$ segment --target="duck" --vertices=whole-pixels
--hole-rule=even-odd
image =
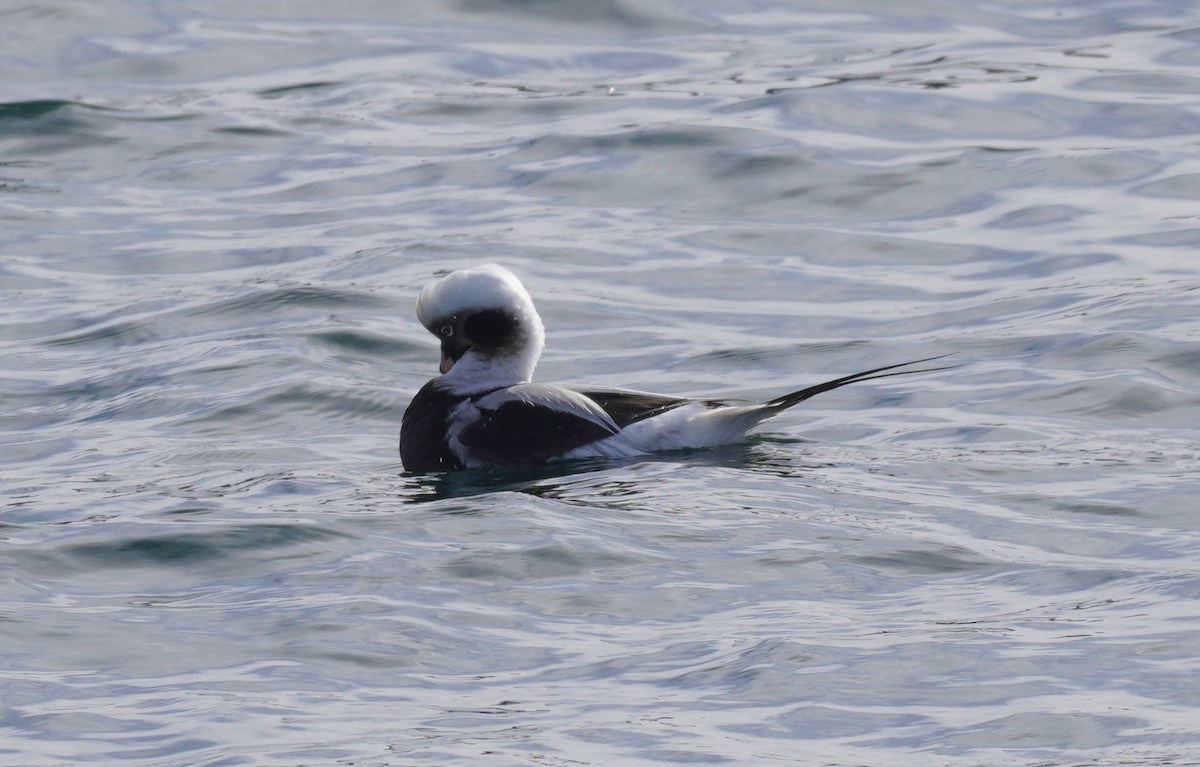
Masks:
[[[488,263],[451,272],[422,288],[416,302],[417,320],[440,341],[440,375],[423,384],[402,415],[399,448],[403,468],[410,473],[442,472],[491,467],[518,469],[578,458],[622,459],[675,450],[710,448],[737,442],[756,426],[817,395],[856,382],[944,369],[940,367],[912,368],[945,355],[878,367],[811,385],[764,402],[673,396],[626,389],[533,383],[533,375],[545,345],[544,325],[530,294],[514,274],[499,264]]]

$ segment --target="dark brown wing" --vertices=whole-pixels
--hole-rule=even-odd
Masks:
[[[537,466],[575,449],[615,434],[616,430],[610,425],[568,410],[558,409],[533,402],[511,399],[492,409],[481,409],[479,418],[460,432],[459,441],[476,458],[500,466],[515,468]]]
[[[697,400],[628,390],[585,389],[572,387],[572,389],[595,402],[608,414],[619,427],[624,428],[633,423],[661,414]]]

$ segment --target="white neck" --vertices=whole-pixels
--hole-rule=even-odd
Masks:
[[[488,355],[477,350],[468,350],[441,379],[453,393],[468,395],[531,381],[544,346],[544,328],[536,310],[530,305],[519,314],[524,342],[519,348],[508,353]]]

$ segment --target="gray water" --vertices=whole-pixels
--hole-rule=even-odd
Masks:
[[[498,0],[262,3],[48,0],[0,5],[0,757],[2,765],[361,765],[812,765],[899,766],[1200,765],[1200,264],[1200,8],[1171,0],[1012,2]],[[728,449],[520,473],[406,476],[395,452],[400,413],[437,366],[436,344],[413,317],[414,296],[438,271],[497,260],[520,274],[540,305],[550,341],[537,378],[685,394],[766,397],[877,365],[951,352],[956,369],[859,385],[820,396]]]

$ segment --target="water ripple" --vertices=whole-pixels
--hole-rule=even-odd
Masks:
[[[0,152],[4,257],[0,269],[0,546],[4,756],[15,764],[659,764],[693,762],[920,765],[1190,764],[1197,744],[1200,585],[1194,479],[1200,469],[1197,243],[1196,15],[1188,3],[1105,0],[1048,5],[669,3],[489,0],[333,5],[298,0],[281,11],[186,2],[155,9],[123,0],[107,8],[52,2],[0,10],[6,37]],[[957,369],[828,392],[736,446],[623,461],[419,477],[403,474],[395,451],[399,413],[437,367],[437,346],[411,314],[417,290],[435,274],[487,259],[512,265],[538,299],[550,336],[538,378],[704,395],[766,397],[874,365],[953,352]]]

